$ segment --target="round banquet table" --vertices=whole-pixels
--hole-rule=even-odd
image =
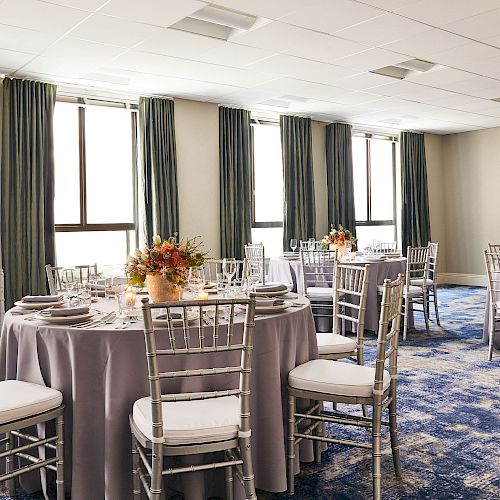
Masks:
[[[378,285],[382,285],[385,279],[395,280],[399,273],[405,274],[406,270],[406,258],[402,257],[400,258],[389,258],[381,261],[365,260],[361,258],[344,262],[348,264],[359,265],[370,264],[369,280],[367,294],[365,318],[365,329],[372,331],[377,331],[378,327],[378,309],[377,305],[378,289]],[[276,281],[286,283],[293,285],[293,291],[302,294],[304,293],[303,280],[303,270],[301,260],[290,260],[280,257],[270,259],[268,269],[268,281],[272,282]],[[409,323],[411,327],[413,324],[413,314],[410,310]]]
[[[71,490],[71,500],[105,499],[124,500],[132,498],[131,459],[131,443],[128,417],[134,401],[149,394],[149,389],[142,320],[123,330],[117,330],[111,325],[90,329],[50,325],[7,312],[0,338],[0,380],[17,379],[41,384],[58,389],[63,393],[65,406],[65,467],[67,491]],[[274,315],[258,315],[255,322],[251,388],[252,455],[257,489],[275,492],[286,490],[286,385],[288,372],[296,366],[318,357],[313,318],[308,300],[299,296],[300,305]],[[167,485],[192,500],[224,495],[223,471],[185,474]],[[182,386],[182,390],[214,390],[215,377],[197,378],[194,386]],[[304,443],[300,451],[300,461],[313,461],[312,445]],[[116,302],[99,299],[93,308],[104,311],[116,309]],[[26,478],[22,484],[29,490],[40,489],[39,475]],[[236,480],[236,498],[244,498],[243,491]],[[185,361],[182,368],[194,368],[193,361]],[[236,319],[242,332],[242,315]]]

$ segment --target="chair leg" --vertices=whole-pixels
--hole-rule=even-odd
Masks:
[[[246,500],[256,500],[257,498],[255,490],[254,476],[252,462],[251,449],[250,436],[246,437],[240,437],[239,441],[241,457],[243,461],[242,467],[243,473],[243,479],[245,492],[245,496]]]
[[[321,464],[322,442],[320,441],[313,441],[314,444],[315,460],[316,464]],[[315,431],[315,433],[318,437],[322,437],[324,434],[324,423],[319,421],[319,424]],[[316,415],[321,415],[323,411],[323,401],[318,401],[318,410],[315,411]]]
[[[409,308],[410,302],[409,297],[405,297],[404,302],[404,312],[403,333],[403,340],[406,341],[407,336],[408,324]]]
[[[9,496],[14,497],[16,489],[16,478],[13,478],[6,481],[7,488]],[[16,457],[14,456],[8,456],[6,459],[6,472],[9,473],[14,471],[15,467],[15,463]],[[15,437],[11,433],[7,433],[8,443],[8,450],[12,449],[16,446],[15,443]]]
[[[138,444],[134,434],[132,433],[131,441],[132,445],[132,467],[133,489],[133,496],[134,500],[140,500],[141,494],[141,484],[139,476],[139,455],[137,449]]]
[[[374,500],[381,500],[381,422],[382,414],[380,401],[373,406],[372,425],[372,445],[373,469],[372,473],[373,481],[373,496]]]
[[[64,469],[64,422],[63,415],[59,415],[56,420],[57,433],[56,452],[57,455],[56,470],[57,500],[65,500]]]
[[[436,321],[437,325],[441,327],[440,322],[438,307],[437,294],[437,286],[435,283],[433,286],[433,297],[435,313]]]
[[[163,455],[163,447],[162,443],[153,443],[152,456],[152,469],[150,489],[150,500],[160,500],[162,481]]]
[[[429,312],[428,295],[426,290],[424,290],[423,297],[423,311],[426,328],[427,333],[429,333]]]
[[[226,496],[226,500],[233,500],[233,471],[231,466],[229,466],[225,468],[225,478]]]
[[[287,472],[288,492],[289,496],[294,494],[294,480],[295,458],[295,431],[296,425],[294,417],[296,405],[295,396],[289,394],[288,399],[288,417],[287,456]]]
[[[495,316],[494,314],[490,314],[490,319],[488,331],[488,340],[489,344],[488,353],[488,361],[492,361],[493,351],[493,341],[495,333]]]
[[[393,462],[395,471],[395,475],[399,478],[402,476],[401,467],[399,445],[397,426],[396,399],[395,395],[394,395],[389,407],[389,420],[390,434],[392,453]]]

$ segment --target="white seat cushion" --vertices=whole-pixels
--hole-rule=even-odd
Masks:
[[[170,445],[192,444],[227,440],[237,437],[240,423],[240,401],[236,395],[210,399],[162,403],[163,427],[164,443]],[[150,397],[145,397],[136,401],[133,406],[133,418],[135,423],[140,430],[149,440],[152,436],[152,425],[151,402]]]
[[[319,287],[308,287],[307,290],[307,296],[310,297],[322,297],[333,298],[333,289],[330,287],[321,287],[317,286]]]
[[[319,354],[334,354],[349,353],[357,349],[357,342],[351,338],[342,335],[330,333],[316,333]]]
[[[63,398],[62,393],[58,390],[32,383],[15,380],[8,380],[4,381],[0,381],[0,424],[10,422],[41,413],[56,408],[61,405]]]
[[[408,295],[409,297],[422,295],[422,288],[418,286],[409,285]],[[383,294],[383,285],[378,285],[377,290],[378,288],[378,294],[381,295]],[[405,287],[404,292],[404,296],[406,296],[407,292]]]
[[[371,397],[373,394],[373,389],[375,373],[375,368],[360,366],[355,364],[321,359],[317,359],[308,362],[297,367],[290,371],[288,379],[289,385],[294,388],[327,394],[358,397]],[[388,388],[391,380],[390,375],[387,371],[384,371],[384,380],[383,387],[385,391]]]
[[[422,278],[418,279],[412,279],[410,280],[410,284],[415,286],[422,287],[424,283],[424,279]],[[425,280],[426,286],[429,287],[433,285],[433,280],[428,278],[428,279]]]

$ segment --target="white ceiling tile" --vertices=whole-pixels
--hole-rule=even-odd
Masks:
[[[255,86],[253,89],[263,91],[275,91],[279,93],[279,95],[289,94],[290,95],[300,95],[304,88],[307,83],[303,81],[290,78],[279,78]]]
[[[49,3],[69,7],[75,8],[90,12],[96,11],[97,9],[106,4],[110,0],[50,0]]]
[[[414,3],[418,2],[420,0],[359,0],[364,4],[370,5],[382,9],[389,11],[394,11],[404,6]]]
[[[397,14],[426,23],[432,26],[443,26],[452,22],[479,14],[493,9],[498,8],[498,0],[438,0],[423,0],[403,7],[397,10]]]
[[[173,29],[163,28],[154,35],[146,40],[137,47],[138,50],[184,58],[191,59],[210,50],[223,47],[227,42],[222,40],[185,32]]]
[[[163,27],[167,27],[173,24],[196,11],[204,7],[207,3],[196,0],[139,0],[112,0],[99,11],[101,14],[107,14],[121,18],[144,23]]]
[[[478,61],[498,57],[500,54],[500,49],[493,47],[475,41],[472,41],[460,46],[458,51],[457,48],[453,48],[437,52],[433,56],[432,61],[441,64],[461,69],[467,69],[468,63],[470,62],[474,63]]]
[[[478,99],[476,102],[454,106],[455,108],[463,111],[495,117],[500,118],[500,103],[490,100]]]
[[[399,40],[428,30],[430,28],[423,24],[388,13],[374,19],[363,22],[351,27],[335,32],[338,36],[355,41],[372,45],[373,46],[385,44]]]
[[[250,0],[216,0],[215,4],[234,10],[254,15],[271,19],[277,19],[293,11],[301,8],[304,4],[304,0]]]
[[[160,31],[162,29],[147,25],[133,22],[105,15],[94,14],[71,31],[71,36],[91,41],[126,47],[132,47],[142,41]]]
[[[415,72],[414,74],[410,74],[406,79],[408,81],[440,88],[448,88],[447,86],[452,83],[458,82],[473,77],[470,73],[455,69],[446,67],[437,67],[437,68],[423,73]]]
[[[427,113],[423,116],[428,117],[433,119],[450,121],[458,123],[467,124],[485,127],[492,127],[500,125],[500,117],[493,117],[471,113],[465,112],[459,110],[443,109],[438,109]]]
[[[280,21],[290,24],[330,34],[342,29],[376,17],[385,14],[382,10],[349,0],[337,0],[333,2],[330,0],[317,0],[312,2],[308,2],[302,8],[280,18]]]
[[[339,87],[351,90],[366,90],[377,86],[384,85],[388,83],[392,83],[394,81],[392,78],[377,74],[365,72],[363,73],[359,73],[353,76],[339,80],[339,81],[334,84]]]
[[[464,105],[472,103],[476,103],[482,100],[479,98],[459,93],[449,92],[447,95],[440,95],[439,98],[429,100],[428,102],[444,108],[450,108],[457,109],[457,106]]]
[[[115,57],[125,50],[120,47],[93,42],[70,37],[66,37],[58,41],[45,50],[42,56],[53,58],[65,59],[70,59],[74,61],[88,62],[92,63],[101,64]]]
[[[448,30],[480,41],[486,41],[490,38],[499,37],[500,14],[500,9],[491,11],[448,24],[444,27]],[[498,8],[498,0],[496,3]],[[475,4],[475,2],[471,2],[471,4]]]
[[[405,61],[407,58],[406,56],[382,49],[374,48],[347,57],[338,59],[336,62],[337,64],[362,71],[368,71]]]
[[[30,60],[33,59],[34,55],[22,52],[12,51],[8,50],[0,49],[0,67],[7,68],[16,69],[20,68],[24,65]]]
[[[55,34],[10,26],[0,24],[0,48],[5,49],[36,54],[43,50],[49,45],[55,41],[59,36]]]
[[[200,61],[222,65],[242,68],[252,64],[275,54],[275,52],[270,51],[253,47],[226,42],[223,45],[205,52],[196,54],[193,59]]]
[[[446,87],[454,91],[464,93],[473,96],[489,99],[500,97],[500,80],[479,76],[458,82],[451,83]]]
[[[89,14],[83,11],[47,3],[36,0],[4,0],[0,5],[0,19],[2,23],[14,26],[56,34],[63,34],[87,17]]]
[[[385,49],[392,50],[396,52],[407,54],[417,58],[432,60],[432,56],[437,53],[449,49],[453,49],[470,42],[468,39],[439,29],[432,29],[422,33],[387,44],[382,46]]]
[[[38,73],[56,76],[62,78],[81,78],[86,74],[94,71],[98,69],[100,63],[94,63],[88,60],[82,61],[77,59],[67,58],[38,56],[32,61],[23,67],[21,75],[27,75],[31,73]]]

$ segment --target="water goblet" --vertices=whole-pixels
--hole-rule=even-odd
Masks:
[[[203,289],[205,285],[205,274],[203,266],[194,266],[189,269],[188,281],[188,285],[192,293],[194,299],[197,299],[199,294]]]
[[[237,266],[236,259],[234,258],[224,258],[222,268],[223,272],[227,279],[227,287],[230,288],[232,280],[237,270]]]
[[[290,247],[294,253],[297,248],[298,244],[297,239],[294,238],[290,240]]]

